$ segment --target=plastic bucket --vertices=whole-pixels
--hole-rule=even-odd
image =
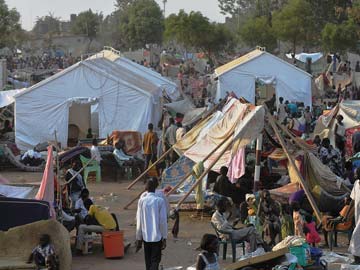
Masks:
[[[102,233],[102,237],[104,249],[104,254],[105,258],[120,258],[124,256],[123,232],[124,231],[107,231]]]

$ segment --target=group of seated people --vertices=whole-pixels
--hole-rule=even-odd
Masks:
[[[85,183],[81,174],[77,173],[79,170],[79,163],[73,160],[71,168],[67,172],[65,176],[66,181],[68,182],[66,187],[68,196],[70,203],[66,199],[66,195],[63,201],[62,220],[65,227],[71,232],[76,227],[76,252],[82,255],[84,242],[86,234],[94,232],[95,233],[100,233],[106,230],[115,230],[117,227],[116,217],[109,212],[106,208],[94,204],[89,195],[89,191],[86,187]]]

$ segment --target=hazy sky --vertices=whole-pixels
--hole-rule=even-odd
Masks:
[[[114,10],[114,0],[5,0],[9,7],[11,8],[15,7],[21,14],[21,21],[24,28],[29,30],[33,27],[36,17],[45,15],[51,12],[57,17],[67,20],[69,19],[71,13],[78,13],[90,8],[94,11],[103,12],[104,16],[110,13]],[[166,16],[172,13],[176,13],[179,9],[183,9],[188,12],[192,10],[201,11],[206,16],[215,21],[223,22],[225,18],[221,15],[218,7],[217,0],[168,0],[166,7]],[[162,0],[156,0],[160,5],[162,9]]]

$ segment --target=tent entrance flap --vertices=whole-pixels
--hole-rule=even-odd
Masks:
[[[257,78],[256,81],[256,89],[257,93],[260,98],[260,99],[267,100],[271,99],[274,94],[276,93],[276,89],[275,78],[271,78],[267,79]]]
[[[97,99],[91,98],[92,99],[86,98],[72,98],[69,102],[69,108],[68,131],[68,146],[73,146],[77,144],[78,140],[86,138],[89,128],[92,128],[92,115],[91,111],[92,107],[98,103]],[[92,132],[93,136],[98,134],[95,134],[96,130]]]

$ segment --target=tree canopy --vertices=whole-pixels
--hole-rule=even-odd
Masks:
[[[18,42],[18,38],[23,31],[21,28],[20,23],[20,15],[17,11],[16,9],[9,9],[7,5],[4,0],[0,0],[0,48],[5,46],[12,47]]]
[[[268,17],[263,16],[261,17],[255,17],[248,20],[243,26],[240,31],[240,35],[243,41],[248,45],[252,47],[259,45],[259,46],[266,47],[269,52],[275,49],[277,44],[277,39],[273,29],[270,25]]]
[[[59,33],[60,31],[60,18],[54,16],[54,14],[50,13],[48,15],[40,17],[37,17],[36,22],[33,28],[33,32],[37,33],[42,35],[50,33]]]
[[[79,34],[86,35],[89,39],[91,41],[95,38],[96,38],[99,32],[99,26],[100,26],[103,19],[103,15],[100,13],[95,13],[90,9],[87,11],[85,11],[78,14],[74,23],[72,27],[72,32],[76,34]]]
[[[116,16],[119,16],[119,34],[121,38],[123,47],[135,49],[144,47],[148,44],[161,44],[164,27],[164,20],[162,11],[157,3],[153,0],[135,0],[128,4],[127,3],[127,8],[119,12]]]
[[[317,33],[315,27],[315,18],[310,4],[305,0],[292,0],[279,11],[275,12],[273,16],[272,23],[274,30],[278,38],[283,41],[292,43],[293,51],[296,51],[296,47],[301,44],[305,45],[309,44],[315,40]]]
[[[173,40],[181,44],[186,48],[194,48],[203,51],[210,58],[214,55],[225,49],[231,49],[234,44],[234,38],[232,33],[223,25],[215,23],[210,23],[208,18],[204,16],[199,12],[192,11],[188,15],[184,10],[180,10],[178,14],[171,14],[165,21],[165,29],[164,36],[167,41]]]

